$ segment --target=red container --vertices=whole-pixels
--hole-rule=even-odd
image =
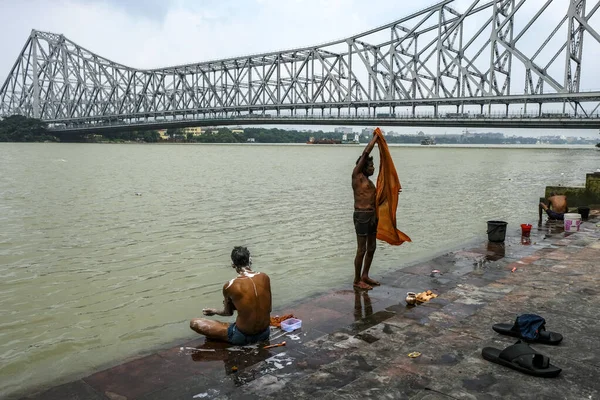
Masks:
[[[522,236],[527,237],[531,236],[530,235],[531,230],[532,226],[531,224],[521,224],[522,234]]]

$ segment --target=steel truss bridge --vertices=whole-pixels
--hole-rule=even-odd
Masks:
[[[351,37],[317,46],[149,70],[135,69],[106,59],[76,44],[62,35],[33,30],[0,90],[0,117],[18,114],[43,119],[53,130],[96,130],[251,124],[327,124],[419,126],[490,126],[600,128],[600,91],[581,88],[581,78],[588,70],[600,77],[600,60],[597,55],[600,48],[600,0],[475,0],[461,13],[451,6],[454,0],[443,1],[388,24]]]

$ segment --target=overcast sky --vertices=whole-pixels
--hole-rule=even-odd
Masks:
[[[412,12],[438,2],[431,0],[407,1],[387,0],[129,0],[0,0],[4,37],[0,42],[0,76],[6,77],[32,29],[61,33],[76,43],[108,59],[136,68],[156,68],[318,44],[352,35],[403,17]],[[457,4],[471,2],[460,0]]]
[[[136,68],[154,68],[264,52],[318,44],[349,36],[398,19],[437,2],[433,0],[404,1],[394,0],[144,0],[0,0],[0,20],[3,24],[0,42],[0,83],[3,83],[32,29],[62,34],[78,44],[108,59]],[[600,90],[600,84],[595,77],[600,69],[600,57],[591,57],[598,66],[583,72],[582,88]],[[463,12],[473,0],[456,0],[452,7]],[[527,0],[527,8],[532,12],[539,8],[546,0]],[[547,21],[539,21],[538,26],[554,26],[557,15],[548,12]],[[600,16],[589,22],[596,27],[600,27]],[[554,0],[560,4],[568,0]],[[589,66],[593,60],[586,60]]]

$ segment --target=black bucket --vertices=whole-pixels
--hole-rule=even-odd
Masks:
[[[590,209],[591,208],[582,206],[583,207],[578,207],[578,212],[581,216],[582,220],[587,220],[589,216],[590,210]]]
[[[488,239],[491,242],[505,242],[506,230],[507,222],[501,221],[487,221],[488,227],[487,229]]]

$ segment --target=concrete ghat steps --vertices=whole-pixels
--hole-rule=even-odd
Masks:
[[[468,250],[449,253],[428,261],[406,267],[381,279],[386,284],[367,293],[341,290],[313,298],[291,310],[282,310],[280,314],[292,312],[303,320],[303,331],[273,341],[286,340],[287,346],[266,350],[253,348],[230,351],[223,346],[199,339],[98,373],[29,398],[38,399],[276,399],[333,398],[362,399],[519,399],[531,394],[537,398],[600,399],[600,347],[596,343],[600,330],[597,314],[600,302],[597,273],[600,262],[600,229],[593,220],[582,224],[582,231],[575,233],[553,233],[553,226],[533,230],[530,245],[521,245],[520,238],[509,237],[505,246],[488,243]],[[564,370],[556,379],[534,378],[483,360],[480,353],[483,347],[505,348],[517,340],[494,333],[492,323],[511,322],[520,313],[536,313],[546,317],[547,329],[563,333],[565,338],[560,346],[532,345]],[[417,307],[407,307],[403,299],[407,291],[421,291],[432,289],[439,297]],[[414,350],[422,354],[416,358],[407,357]]]

